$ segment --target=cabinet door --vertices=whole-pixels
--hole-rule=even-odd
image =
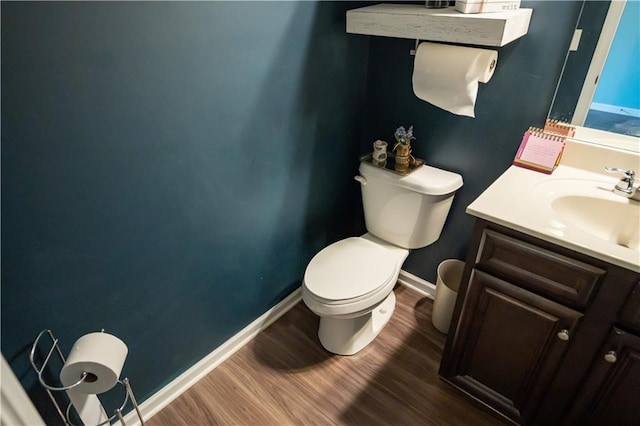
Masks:
[[[605,425],[609,426],[626,425],[640,425],[640,337],[614,328],[610,336],[602,347],[589,372],[570,412],[564,423],[568,425],[578,424],[585,425]]]
[[[473,269],[457,327],[454,332],[451,356],[443,361],[440,373],[447,380],[516,422],[527,423],[533,416],[578,326],[582,314],[573,310],[485,273]]]

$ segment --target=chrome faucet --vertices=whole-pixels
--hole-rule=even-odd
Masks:
[[[621,173],[624,175],[620,180],[615,186],[613,190],[615,194],[623,196],[627,198],[640,199],[640,191],[634,186],[635,172],[632,170],[627,170],[614,167],[605,167],[605,171],[612,172]]]

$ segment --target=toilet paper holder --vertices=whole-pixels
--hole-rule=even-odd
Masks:
[[[49,398],[52,402],[59,416],[66,425],[74,426],[70,418],[72,404],[70,401],[64,413],[57,401],[52,392],[68,391],[80,385],[86,380],[91,380],[90,373],[84,372],[81,378],[74,384],[67,386],[55,386],[51,385],[43,378],[43,374],[47,366],[52,360],[52,356],[56,356],[63,366],[66,360],[59,346],[59,341],[49,329],[45,329],[40,332],[34,341],[29,356],[29,360],[33,369],[36,371],[40,384],[45,390]],[[114,410],[114,414],[104,421],[94,426],[110,425],[112,421],[117,418],[122,426],[126,426],[122,411],[130,400],[135,410],[141,426],[145,425],[136,399],[129,380],[127,377],[118,380],[118,384],[124,388],[125,392],[122,404]],[[48,351],[42,352],[45,355],[41,365],[36,362],[36,353],[41,340],[45,335],[49,337],[51,341]],[[58,373],[55,377],[59,377]]]
[[[416,39],[414,49],[411,49],[409,53],[411,56],[415,56],[417,52],[420,43],[420,39]],[[497,63],[495,59],[490,63],[489,67],[492,72]]]

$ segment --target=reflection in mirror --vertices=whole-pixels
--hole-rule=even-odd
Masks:
[[[583,32],[576,50],[572,42],[549,116],[549,118],[570,122],[575,125],[616,133],[607,138],[605,133],[597,131],[597,135],[605,135],[604,141],[594,141],[607,144],[607,139],[618,141],[625,139],[621,135],[630,136],[623,147],[613,144],[618,148],[640,151],[640,79],[640,36],[638,22],[640,14],[640,1],[636,0],[622,1],[618,0],[610,2],[585,1],[577,26],[577,32]],[[594,134],[594,132],[579,132],[583,134]]]
[[[640,70],[640,32],[638,22],[640,7],[640,2],[635,1],[627,2],[612,2],[577,105],[572,122],[578,125],[634,136],[640,136],[640,84],[638,77]]]

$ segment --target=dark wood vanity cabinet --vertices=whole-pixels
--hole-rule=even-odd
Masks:
[[[441,377],[479,401],[487,405],[515,423],[548,425],[557,424],[640,424],[640,274],[604,262],[479,219],[472,237],[470,250],[440,368]]]

